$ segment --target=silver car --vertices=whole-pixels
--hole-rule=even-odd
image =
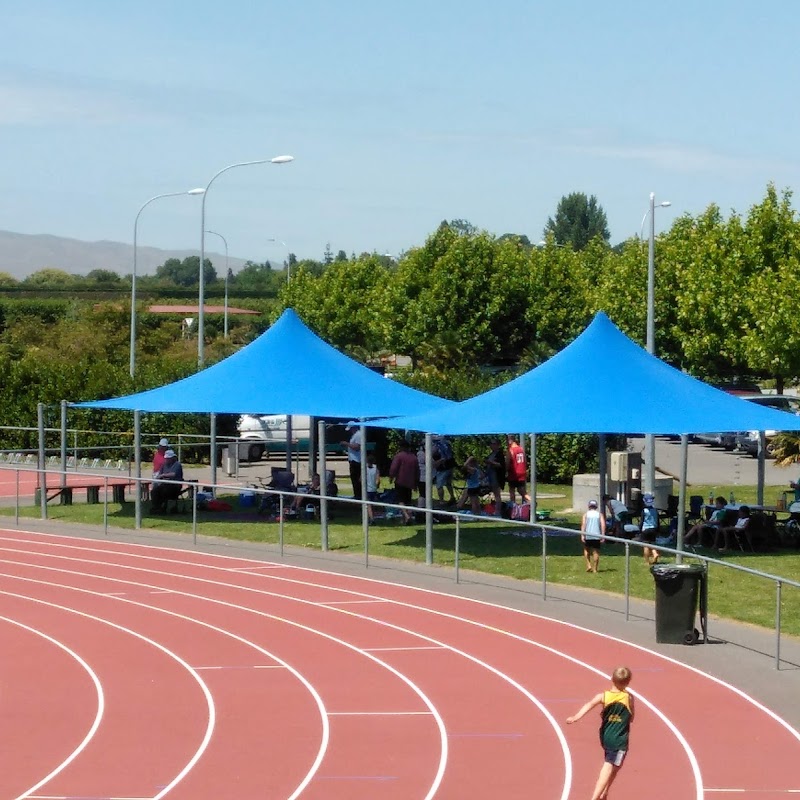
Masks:
[[[752,402],[779,410],[800,415],[800,397],[789,395],[759,395],[754,397],[744,398]],[[758,452],[759,431],[743,431],[736,434],[735,441],[737,449],[752,456],[757,456]],[[767,450],[767,454],[770,455],[770,441],[778,432],[773,430],[767,430],[765,434]]]

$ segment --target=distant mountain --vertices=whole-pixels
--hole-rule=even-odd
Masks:
[[[95,269],[110,269],[124,277],[132,272],[133,245],[109,241],[90,242],[48,235],[31,235],[0,231],[0,272],[6,272],[20,280],[39,270],[47,268],[59,269],[74,274],[84,275]],[[190,256],[199,256],[199,250],[164,250],[152,247],[138,246],[137,251],[137,274],[155,274],[156,268],[170,258],[183,259]],[[205,256],[212,260],[218,275],[224,275],[225,256],[221,254],[207,251]],[[229,257],[229,267],[236,272],[245,264],[245,260]]]

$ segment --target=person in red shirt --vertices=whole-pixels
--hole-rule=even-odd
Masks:
[[[153,477],[158,477],[164,465],[166,451],[169,449],[169,443],[166,438],[162,438],[159,442],[156,450],[153,456],[153,460],[152,464],[153,468]]]
[[[419,463],[416,455],[412,453],[410,443],[404,439],[399,442],[400,451],[394,456],[390,466],[389,477],[394,481],[397,497],[397,503],[404,507],[412,505],[412,494],[419,481]],[[403,524],[408,526],[413,520],[413,514],[403,507]]]
[[[527,470],[525,452],[513,435],[508,435],[507,440],[508,444],[506,456],[507,478],[511,503],[515,503],[517,489],[520,493],[521,503],[531,502],[526,489]]]

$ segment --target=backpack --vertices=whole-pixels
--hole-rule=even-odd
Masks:
[[[455,461],[452,447],[448,441],[444,438],[437,440],[436,449],[438,452],[438,456],[435,460],[443,462],[437,469],[444,470],[454,469],[455,465]]]
[[[530,503],[524,503],[522,504],[514,504],[511,508],[511,520],[530,521],[531,511]]]

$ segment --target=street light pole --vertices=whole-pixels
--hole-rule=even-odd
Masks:
[[[224,236],[214,231],[206,230],[207,233],[217,236],[223,241],[225,250],[225,279],[224,310],[224,338],[228,339],[228,287],[229,265],[229,257],[227,240]]]
[[[267,164],[283,164],[293,161],[295,157],[288,155],[282,155],[267,159],[257,160],[232,164],[218,171],[211,179],[205,188],[201,208],[201,232],[199,278],[198,338],[198,367],[203,369],[204,363],[204,312],[205,290],[204,262],[205,254],[205,204],[208,191],[215,180],[224,173],[234,168],[252,165]]]
[[[140,215],[149,204],[159,199],[176,196],[204,194],[205,190],[201,188],[191,190],[159,194],[146,201],[140,208],[135,218],[133,238],[133,266],[131,282],[131,311],[130,334],[130,350],[129,369],[130,377],[134,378],[136,362],[136,352],[135,348],[136,340],[136,291],[138,244],[138,226]]]
[[[650,218],[648,254],[647,312],[646,331],[646,351],[655,356],[655,266],[654,262],[655,242],[655,194],[650,192],[649,207],[642,222],[642,230],[648,214]],[[645,460],[646,464],[645,481],[645,491],[653,494],[655,487],[655,434],[647,434],[645,438]],[[671,205],[671,201],[662,201],[657,207],[667,207]]]

